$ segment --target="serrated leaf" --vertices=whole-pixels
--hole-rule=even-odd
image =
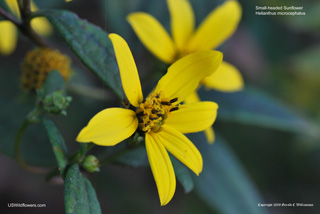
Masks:
[[[217,134],[215,143],[212,146],[207,144],[206,139],[202,133],[198,133],[189,136],[192,141],[195,142],[202,155],[204,164],[202,173],[198,177],[194,175],[195,189],[196,193],[206,204],[220,213],[237,214],[241,213],[250,214],[260,214],[265,213],[263,209],[257,206],[258,203],[263,203],[263,201],[252,183],[246,173],[233,153],[221,137]]]
[[[65,145],[64,140],[60,132],[53,123],[53,122],[47,119],[43,119],[43,124],[45,127],[47,131],[48,136],[52,146],[59,168],[60,174],[64,177],[65,169],[68,163],[67,150],[66,146]]]
[[[96,75],[120,97],[123,98],[123,92],[119,72],[111,42],[108,38],[108,34],[99,27],[79,18],[76,14],[68,11],[58,10],[46,10],[37,13],[37,15],[46,17],[66,43],[85,65]]]
[[[188,193],[192,191],[194,187],[194,183],[192,178],[190,170],[173,156],[170,156],[174,169],[175,174],[178,180],[181,184],[183,187],[185,191],[185,193]]]
[[[217,102],[219,105],[218,115],[217,119],[219,120],[234,121],[254,125],[287,131],[291,131],[300,133],[304,133],[309,130],[310,124],[287,107],[284,104],[262,91],[253,87],[246,87],[246,89],[242,91],[234,93],[225,93],[214,91],[200,91],[200,96],[202,100],[211,100]]]
[[[82,175],[77,164],[73,164],[69,169],[66,174],[65,183],[64,190],[65,188],[65,210],[67,214],[75,214],[73,213],[82,214],[101,214],[101,209],[97,197],[93,188],[90,182],[85,178],[84,179]]]

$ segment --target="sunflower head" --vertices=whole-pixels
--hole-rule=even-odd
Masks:
[[[65,55],[60,53],[58,50],[54,50],[49,48],[38,48],[33,50],[32,50],[27,53],[23,62],[21,66],[22,71],[21,82],[21,86],[25,91],[30,91],[41,88],[47,76],[50,72],[54,70],[58,71],[65,80],[68,81],[70,77],[71,71],[70,65],[71,61],[69,57]]]
[[[158,93],[154,93],[149,96],[144,102],[140,104],[136,111],[137,117],[139,121],[139,130],[143,132],[143,133],[147,133],[151,131],[153,132],[157,132],[162,130],[161,126],[163,125],[169,114],[171,112],[179,109],[179,106],[174,103],[179,99],[177,98],[171,99],[171,100],[167,98],[163,95],[164,94],[160,92]]]

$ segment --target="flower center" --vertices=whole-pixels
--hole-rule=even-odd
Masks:
[[[171,100],[163,96],[164,95],[160,92],[161,93],[154,93],[149,97],[142,103],[140,105],[137,109],[136,112],[137,117],[139,121],[139,128],[142,132],[147,133],[151,131],[154,132],[158,132],[162,130],[161,126],[164,124],[165,120],[168,116],[170,112],[180,109],[178,105],[173,103],[177,102],[178,98],[171,99]]]

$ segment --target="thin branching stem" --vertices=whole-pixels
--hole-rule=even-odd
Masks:
[[[27,128],[30,124],[35,123],[37,117],[41,110],[37,107],[27,115],[27,116],[19,128],[18,132],[15,139],[14,146],[14,156],[20,166],[27,171],[29,171],[35,173],[45,173],[46,170],[45,170],[41,168],[30,166],[24,162],[23,157],[22,159],[21,153],[22,137],[25,132]]]
[[[70,84],[69,86],[68,84],[67,90],[73,93],[86,97],[98,100],[109,101],[113,101],[114,98],[111,95],[111,93],[105,90],[98,88],[89,87],[85,85],[79,84]]]
[[[2,8],[0,6],[0,16],[1,16],[7,20],[11,21],[12,22],[16,25],[19,26],[17,25],[21,25],[20,21],[15,17],[6,11]]]
[[[30,123],[29,122],[27,119],[25,119],[19,128],[18,132],[15,139],[14,148],[14,156],[20,166],[25,169],[26,167],[26,165],[23,160],[21,156],[20,150],[21,148],[22,137],[26,129]]]
[[[74,164],[75,163],[81,164],[81,163],[84,158],[84,157],[88,151],[92,149],[95,145],[96,144],[91,143],[89,144],[87,144],[87,146],[86,151],[82,152],[80,147],[74,154],[73,154],[67,159],[69,159],[68,164],[70,166]],[[56,167],[48,173],[45,178],[48,183],[52,178],[53,178],[58,175],[59,175],[60,172],[59,167]]]
[[[19,20],[15,17],[6,11],[2,8],[0,8],[0,15],[2,16],[16,25],[16,26],[20,31],[22,33],[28,38],[32,41],[38,46],[43,47],[49,47],[49,46],[39,35],[35,33],[31,26],[31,20],[32,14],[30,6],[30,0],[20,0],[19,3],[19,8],[21,16],[21,20]]]

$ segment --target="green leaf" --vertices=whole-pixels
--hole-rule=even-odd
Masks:
[[[194,187],[194,183],[192,178],[190,170],[173,156],[170,156],[174,169],[175,174],[178,180],[181,184],[183,187],[185,191],[185,193],[188,193],[192,191]]]
[[[59,91],[65,89],[65,81],[59,72],[54,70],[55,71],[50,72],[47,77],[41,89],[44,96],[56,91]]]
[[[58,10],[46,10],[37,13],[37,16],[45,16],[53,26],[66,43],[85,65],[96,75],[120,97],[123,98],[123,92],[118,67],[116,62],[113,48],[111,42],[108,38],[108,34],[99,27],[79,18],[76,14],[68,11]]]
[[[67,149],[65,145],[64,140],[61,134],[54,124],[53,123],[53,122],[47,119],[43,119],[43,124],[45,127],[47,131],[48,135],[50,141],[59,167],[60,173],[63,177],[68,163],[67,150]]]
[[[70,213],[86,214],[90,212],[88,195],[87,194],[85,185],[84,180],[77,164],[73,164],[67,172],[65,180],[65,186],[64,184],[65,194],[65,208],[66,213]]]
[[[89,181],[85,177],[84,179],[82,175],[77,164],[73,164],[67,172],[65,180],[65,205],[66,213],[69,214],[77,213],[78,214],[100,214],[101,212],[100,206],[94,189]]]
[[[198,143],[197,146],[202,155],[204,164],[202,173],[198,177],[194,175],[195,189],[196,194],[210,207],[219,211],[219,213],[237,214],[241,213],[250,214],[260,214],[265,213],[263,209],[257,206],[260,203],[264,203],[254,186],[251,182],[248,176],[231,150],[226,144],[222,138],[217,134],[215,142],[213,145],[208,145],[205,137],[202,133],[198,133],[189,136],[192,141]]]
[[[84,180],[86,187],[88,197],[89,201],[89,205],[90,211],[91,214],[97,214],[102,213],[101,210],[99,202],[95,191],[90,181],[86,178],[84,178]]]
[[[80,143],[79,146],[80,151],[79,155],[82,157],[84,157],[86,153],[88,148],[88,144],[86,143]]]
[[[144,146],[140,146],[140,147],[135,148],[128,151],[124,154],[119,157],[115,162],[117,164],[134,167],[141,167],[148,166],[149,164],[145,147]]]
[[[214,91],[200,91],[200,96],[202,100],[211,100],[219,104],[218,116],[218,120],[234,121],[238,122],[281,130],[302,133],[306,133],[311,128],[311,124],[303,119],[283,104],[266,93],[252,87],[246,87],[246,89],[242,91],[234,93],[225,93]]]
[[[144,146],[140,146],[138,147],[130,150],[120,156],[115,162],[117,164],[133,167],[144,167],[149,166],[146,150]],[[186,193],[188,193],[192,190],[194,185],[193,182],[190,171],[179,161],[174,157],[172,155],[171,158],[172,162],[177,178],[185,190]]]

